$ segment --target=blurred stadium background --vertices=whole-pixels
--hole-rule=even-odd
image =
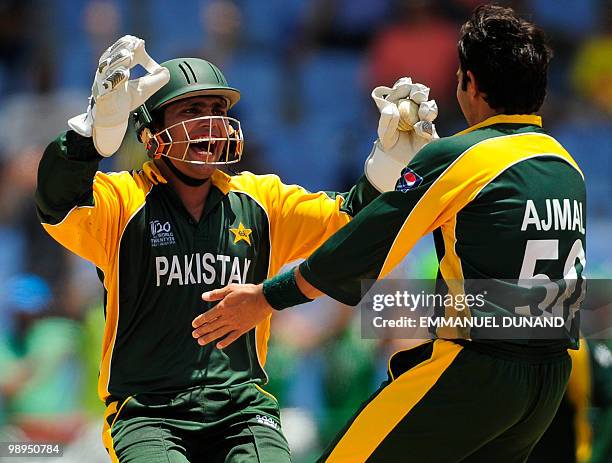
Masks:
[[[243,96],[233,115],[242,121],[246,140],[246,156],[237,169],[279,174],[286,183],[299,183],[309,189],[346,190],[359,175],[375,135],[377,114],[368,94],[375,85],[389,84],[406,74],[430,86],[440,108],[438,131],[443,137],[466,127],[455,100],[458,28],[479,0],[184,0],[177,2],[158,0],[0,0],[0,198],[0,441],[24,440],[64,442],[68,447],[62,462],[107,462],[100,440],[102,406],[95,394],[103,323],[102,292],[93,267],[69,254],[45,235],[38,224],[32,199],[35,186],[37,163],[46,144],[66,127],[65,119],[84,110],[98,56],[119,37],[127,33],[145,38],[150,55],[159,61],[181,56],[199,56],[215,62]],[[549,93],[542,113],[545,128],[573,154],[586,174],[588,190],[588,277],[612,276],[612,2],[608,0],[527,0],[506,2],[545,28],[556,52],[550,71]],[[398,341],[362,341],[354,311],[327,299],[275,317],[268,369],[271,379],[268,389],[281,400],[285,430],[298,463],[311,460],[384,377],[387,355],[397,347]],[[594,462],[612,462],[612,356],[609,342],[600,341],[591,346],[592,392],[589,416],[594,426]],[[396,272],[395,276],[429,277],[436,272],[431,240],[426,238]],[[138,168],[144,157],[125,156],[126,146],[138,146],[134,136],[127,136],[121,154],[103,163],[103,170]]]

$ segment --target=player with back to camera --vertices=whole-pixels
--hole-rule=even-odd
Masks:
[[[328,462],[524,462],[553,418],[565,390],[572,365],[566,349],[579,346],[577,310],[584,295],[586,193],[583,174],[569,153],[542,129],[541,118],[535,114],[544,102],[550,51],[542,31],[507,8],[489,5],[478,7],[462,27],[458,46],[457,99],[469,127],[456,135],[436,140],[421,149],[403,171],[394,191],[383,193],[298,267],[258,285],[234,285],[202,295],[205,301],[221,300],[217,307],[194,319],[194,335],[202,345],[218,339],[217,346],[227,348],[226,332],[242,332],[270,313],[325,294],[352,306],[362,299],[362,280],[384,279],[424,234],[434,234],[439,263],[439,278],[452,294],[460,294],[467,280],[485,281],[493,293],[485,296],[483,309],[472,308],[469,317],[501,316],[522,317],[542,314],[553,307],[563,310],[566,325],[548,339],[504,338],[493,340],[438,331],[436,339],[409,350],[397,352],[389,361],[389,378],[342,430],[320,460]]]
[[[244,144],[240,122],[227,114],[240,98],[240,92],[229,85],[220,70],[208,61],[192,58],[173,59],[159,65],[147,55],[142,39],[126,35],[105,52],[99,62],[87,113],[69,120],[70,129],[48,145],[39,166],[36,202],[42,225],[58,242],[96,266],[105,291],[105,324],[98,392],[107,407],[104,420],[103,440],[113,462],[288,462],[291,455],[281,429],[278,402],[261,388],[268,380],[264,369],[270,328],[269,316],[248,333],[237,335],[232,346],[222,350],[193,343],[191,320],[211,306],[198,299],[202,291],[220,288],[229,283],[258,283],[278,272],[283,265],[310,253],[385,189],[391,189],[407,157],[436,134],[431,122],[437,113],[434,102],[427,102],[428,88],[405,79],[395,88],[377,88],[375,98],[382,111],[412,94],[421,103],[423,120],[402,141],[403,148],[390,154],[380,149],[386,136],[388,115],[381,115],[378,141],[366,163],[366,173],[348,193],[311,193],[298,186],[285,186],[277,176],[246,173],[231,176],[218,169],[240,160]],[[118,151],[132,113],[137,132],[151,159],[138,172],[98,173],[99,160]],[[138,80],[129,80],[131,67],[140,64],[149,72]]]

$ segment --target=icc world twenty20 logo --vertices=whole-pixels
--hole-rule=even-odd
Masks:
[[[173,233],[171,229],[171,225],[168,221],[164,223],[158,220],[150,220],[151,240],[151,246],[154,247],[160,246],[171,245],[175,244],[175,239]]]

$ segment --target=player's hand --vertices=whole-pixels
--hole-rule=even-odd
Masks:
[[[270,316],[273,310],[263,295],[262,285],[244,284],[232,284],[223,288],[203,293],[202,299],[207,302],[220,301],[215,307],[195,318],[192,323],[194,329],[192,335],[201,346],[217,340],[221,340],[215,346],[222,350]]]
[[[130,113],[140,106],[153,94],[169,81],[170,77],[168,70],[157,63],[146,53],[144,40],[130,35],[125,35],[103,53],[99,61],[95,76],[88,108],[86,113],[73,117],[68,121],[68,125],[79,134],[89,137],[93,136],[94,145],[101,156],[110,156],[119,149],[126,131]],[[131,68],[139,64],[150,73],[136,80],[129,81]]]
[[[437,116],[438,110],[435,100],[428,100],[430,88],[418,83],[413,83],[409,77],[403,77],[396,82],[392,88],[381,86],[374,89],[372,93],[372,97],[380,112],[380,117],[378,127],[378,137],[365,165],[365,172],[368,179],[379,191],[384,192],[393,190],[402,170],[422,147],[438,136],[433,122]]]

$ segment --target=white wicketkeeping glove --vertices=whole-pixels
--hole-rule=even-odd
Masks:
[[[377,87],[372,91],[372,96],[380,112],[380,118],[377,132],[378,137],[365,164],[365,173],[370,183],[382,192],[393,190],[403,168],[405,168],[420,149],[438,136],[433,121],[437,116],[438,110],[435,100],[428,101],[430,89],[424,85],[415,83],[408,77],[403,77],[396,82],[392,88],[383,86]]]
[[[102,54],[95,76],[88,108],[86,113],[71,118],[68,123],[71,129],[84,136],[91,137],[98,152],[105,157],[111,156],[119,149],[127,128],[130,113],[144,103],[148,98],[169,81],[170,77],[169,71],[153,60],[146,52],[144,40],[126,34]],[[149,74],[137,79],[130,81],[130,70],[137,65],[141,65]]]

